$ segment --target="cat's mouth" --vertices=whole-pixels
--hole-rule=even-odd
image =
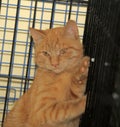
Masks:
[[[59,67],[57,67],[51,70],[56,73],[61,73],[63,70]]]

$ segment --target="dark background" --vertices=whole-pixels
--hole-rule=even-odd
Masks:
[[[91,57],[92,59],[89,71],[89,75],[88,79],[87,88],[88,99],[87,103],[86,112],[84,116],[83,115],[82,127],[120,127],[120,20],[119,22],[120,16],[120,1],[118,0],[89,0],[87,18],[85,27],[84,40],[85,53]]]

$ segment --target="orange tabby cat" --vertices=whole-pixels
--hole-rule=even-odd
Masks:
[[[29,90],[16,102],[14,107],[8,114],[4,122],[4,127],[79,127],[79,119],[80,115],[84,112],[85,108],[86,100],[86,96],[84,95],[85,87],[86,82],[89,63],[89,57],[83,55],[83,48],[81,42],[80,44],[78,29],[76,24],[74,21],[70,20],[65,27],[54,28],[49,30],[38,30],[31,28],[30,31],[32,36],[35,43],[35,61],[38,66],[35,78],[33,83]]]

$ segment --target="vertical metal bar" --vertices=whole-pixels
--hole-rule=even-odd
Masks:
[[[71,17],[72,7],[73,0],[70,0],[70,5],[69,12],[68,19],[69,21]]]
[[[12,77],[10,76],[12,75],[13,63],[15,50],[16,38],[17,34],[18,20],[19,16],[20,4],[21,0],[18,0],[16,14],[15,25],[14,29],[14,33],[12,47],[11,55],[10,62],[9,71],[7,85],[6,94],[5,99],[3,112],[2,121],[2,127],[3,127],[4,117],[5,119],[6,108],[8,103],[9,93],[10,91],[9,90]]]
[[[53,0],[53,3],[51,15],[50,26],[49,28],[52,28],[53,26],[54,16],[55,10],[56,0]]]
[[[25,82],[24,87],[24,91],[23,92],[25,93],[27,89],[27,85],[29,82],[29,75],[30,71],[31,61],[32,54],[33,40],[31,36],[30,41],[30,45],[29,50],[28,59],[26,71]],[[35,0],[35,6],[34,10],[33,21],[32,28],[36,27],[35,26],[36,15],[37,7],[37,2],[39,1]]]
[[[91,127],[91,121],[92,114],[90,114],[92,110],[91,106],[92,104],[92,100],[95,98],[92,98],[93,94],[93,84],[90,82],[92,82],[94,74],[93,76],[93,74],[94,68],[92,63],[89,65],[91,65],[89,69],[89,74],[90,73],[92,74],[90,75],[91,74],[88,75],[87,88],[86,86],[87,98],[87,102],[86,107],[85,114],[82,121],[81,127],[85,127],[89,125],[90,125],[90,127]],[[88,2],[87,13],[86,18],[84,31],[83,42],[84,47],[85,51],[85,55],[90,55],[90,56],[92,55],[91,48],[92,47],[94,48],[92,43],[88,43],[91,41],[91,36],[89,34],[89,28],[90,30],[93,34],[93,28],[90,29],[91,26],[88,24],[92,24],[92,22],[93,22],[91,17],[93,12],[92,13],[93,9],[92,4],[92,0],[89,0]],[[92,86],[90,85],[92,84]]]
[[[42,29],[42,20],[43,22],[44,11],[45,1],[42,1],[42,8],[40,21],[40,29]]]
[[[64,26],[66,23],[67,17],[68,5],[68,1],[66,1],[66,6],[64,19]]]
[[[27,51],[29,47],[28,44],[29,36],[27,36],[26,43],[25,53],[23,67],[22,74],[22,78],[20,92],[20,96],[19,97],[23,94],[23,90],[25,90],[21,88],[24,87],[22,85],[24,82],[24,75],[26,66],[24,65],[26,65],[27,57]],[[35,1],[31,1],[30,9],[29,18],[30,19],[32,18],[32,12],[33,2]],[[29,19],[28,25],[28,29],[30,27],[31,19],[30,21]]]
[[[90,45],[87,39],[88,28],[91,21],[90,14],[91,14],[93,10],[91,6],[92,0],[89,0],[88,7],[87,8],[87,12],[85,24],[84,32],[83,39],[83,43],[85,50],[85,55],[91,54],[90,53],[90,52],[88,48],[90,48],[90,46],[88,45]]]
[[[6,31],[8,16],[7,18],[8,12],[9,0],[7,0],[6,13],[6,15],[4,27],[4,32],[3,37],[2,48],[0,60],[1,61],[0,64],[0,71],[1,73],[2,63],[3,57],[4,47],[5,41]]]
[[[79,2],[77,6],[76,17],[76,22],[78,22],[79,12],[80,4]]]
[[[2,0],[0,0],[0,14],[1,12],[1,8]]]

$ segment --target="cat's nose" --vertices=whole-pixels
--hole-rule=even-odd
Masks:
[[[50,60],[51,65],[56,68],[59,64],[59,61],[58,56],[52,56]]]

